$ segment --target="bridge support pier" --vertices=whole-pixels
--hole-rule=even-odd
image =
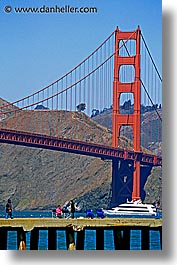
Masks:
[[[125,202],[127,199],[131,199],[132,195],[132,187],[133,183],[132,181],[134,168],[132,164],[124,160],[120,160],[116,158],[112,160],[112,199],[111,197],[110,207],[112,207],[116,206],[121,203]]]
[[[134,180],[136,170],[134,166],[136,165],[132,163],[132,162],[124,160],[120,160],[116,158],[112,160],[112,195],[111,199],[110,206],[111,207],[117,206],[118,204],[123,203],[127,201],[127,199],[130,200],[134,199],[134,195],[133,190],[134,192],[133,186],[137,184]],[[138,181],[140,183],[139,188],[139,197],[143,200],[145,199],[145,195],[144,186],[147,180],[147,179],[151,172],[152,166],[148,166],[142,165],[140,167],[140,171],[139,173],[141,177]]]

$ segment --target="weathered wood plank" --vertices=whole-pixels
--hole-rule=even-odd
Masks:
[[[150,242],[149,238],[150,234],[149,236],[149,228],[145,227],[141,230],[141,246],[142,250],[149,250],[149,240]]]
[[[34,229],[35,228],[44,228],[53,227],[58,228],[75,227],[75,229],[91,228],[96,229],[97,227],[101,227],[107,229],[114,227],[131,227],[134,229],[142,227],[157,228],[162,226],[162,219],[148,218],[107,218],[101,219],[97,218],[91,219],[84,218],[80,219],[79,218],[71,219],[65,219],[43,218],[19,218],[15,219],[16,218],[12,219],[4,220],[6,219],[0,219],[0,228],[4,227],[8,227],[8,229],[17,227],[22,227],[24,231],[30,231]]]
[[[20,227],[17,231],[17,242],[18,250],[26,250],[26,235],[23,229],[21,228]]]
[[[30,250],[38,250],[39,235],[39,229],[38,228],[34,228],[31,232],[30,239]]]
[[[85,230],[82,230],[77,232],[76,247],[77,250],[84,250],[84,246],[85,234]]]
[[[117,227],[119,228],[114,228],[113,230],[114,236],[114,240],[115,250],[129,250],[130,248],[130,228],[128,228],[122,227],[124,228]]]
[[[97,228],[96,231],[96,250],[104,250],[104,229],[102,228]]]
[[[56,250],[56,229],[54,228],[49,228],[48,231],[48,250]]]
[[[0,250],[6,250],[7,248],[7,229],[1,228],[0,228]]]
[[[66,231],[66,240],[67,250],[75,250],[76,248],[75,247],[74,236],[74,232],[71,227],[69,228],[67,228]]]

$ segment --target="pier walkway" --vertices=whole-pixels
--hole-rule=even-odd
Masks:
[[[30,232],[30,250],[38,250],[39,234],[39,230],[48,230],[48,250],[56,250],[57,243],[57,239],[56,234],[57,230],[62,230],[66,231],[66,237],[62,240],[66,240],[66,245],[68,250],[84,250],[85,234],[85,230],[96,230],[96,250],[104,250],[104,230],[113,230],[113,233],[115,250],[130,250],[131,230],[141,230],[141,250],[148,250],[150,245],[150,231],[155,230],[159,232],[160,242],[160,247],[162,250],[162,219],[150,218],[106,218],[102,219],[96,218],[92,219],[84,218],[66,219],[44,218],[22,218],[10,219],[6,220],[1,218],[0,221],[0,250],[7,250],[7,240],[9,231],[17,231],[17,245],[19,250],[26,250],[26,232]],[[75,233],[76,235],[76,241],[75,238]]]

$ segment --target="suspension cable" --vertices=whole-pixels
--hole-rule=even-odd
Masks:
[[[47,94],[47,98],[39,100],[41,101],[31,103],[30,105],[21,107],[22,108],[18,108],[18,112],[20,110],[22,110],[28,107],[31,107],[37,104],[44,102],[44,101],[52,99],[52,98],[57,96],[65,92],[66,92],[73,87],[78,84],[85,80],[87,78],[94,73],[109,61],[131,38],[135,32],[135,30],[124,43],[119,47],[106,59],[101,63],[94,69],[79,80],[76,82],[72,84],[67,86],[66,88],[61,91],[60,91],[55,94],[50,96],[48,95]],[[2,114],[6,114],[10,112],[11,113],[16,112],[16,109],[13,109],[13,110],[2,112],[0,113]],[[12,103],[10,104],[2,107],[12,106],[11,105],[15,103]],[[49,85],[45,88],[48,88],[52,85]],[[35,94],[32,94],[33,98]],[[21,101],[20,99],[19,101],[15,101],[17,102]],[[64,75],[67,76],[68,74]],[[61,80],[63,80],[62,77]],[[55,82],[51,83],[54,84],[54,83]],[[85,65],[85,60],[84,63]],[[40,92],[39,90],[38,93]]]
[[[156,112],[160,120],[162,121],[162,119],[159,114],[155,107],[153,102],[144,84],[142,80],[140,78],[140,81],[149,99],[152,105],[152,106]]]
[[[154,61],[151,54],[149,49],[142,34],[141,35],[142,39],[146,48],[151,60],[156,71],[159,77],[159,78],[161,81],[162,83],[162,78],[160,74]]]
[[[81,62],[76,66],[64,75],[50,84],[37,91],[36,92],[25,97],[21,99],[15,101],[11,103],[9,103],[3,106],[0,106],[0,109],[3,108],[10,106],[12,106],[23,100],[28,99],[28,98],[33,96],[47,89],[51,86],[55,84],[60,81],[66,77],[72,72],[74,71],[82,65],[86,63],[85,62],[89,60],[89,58],[95,54],[115,33],[115,29],[98,47],[88,56]]]

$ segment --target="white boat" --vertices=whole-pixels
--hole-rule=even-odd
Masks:
[[[128,201],[128,199],[126,203],[123,203],[116,207],[114,207],[111,209],[105,210],[103,209],[104,214],[108,216],[122,215],[143,216],[141,215],[150,216],[156,216],[157,214],[156,208],[154,205],[150,204],[145,204],[140,200],[132,201]]]

